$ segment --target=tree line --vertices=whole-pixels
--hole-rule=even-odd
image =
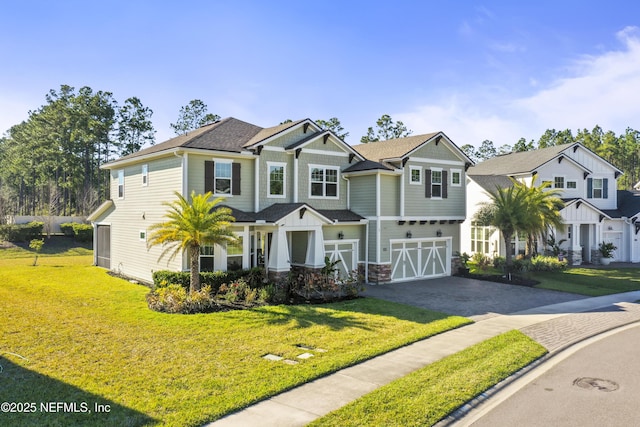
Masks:
[[[618,188],[630,190],[640,179],[640,131],[628,127],[623,133],[618,135],[613,131],[609,130],[605,132],[600,126],[596,125],[590,132],[587,128],[579,129],[575,134],[569,129],[562,130],[548,129],[542,134],[538,140],[521,138],[512,146],[506,144],[496,148],[491,140],[484,140],[477,148],[470,144],[462,145],[461,149],[476,162],[480,162],[496,156],[516,152],[529,151],[564,144],[579,142],[624,172],[618,180]]]
[[[45,104],[28,114],[27,120],[11,127],[0,139],[0,224],[9,215],[88,215],[103,201],[109,197],[109,172],[100,169],[101,165],[155,143],[155,130],[151,121],[154,112],[135,96],[119,103],[109,91],[96,91],[86,86],[79,89],[63,84],[59,90],[50,90],[45,97]],[[619,182],[620,188],[631,188],[640,177],[640,133],[629,128],[620,136],[596,126],[592,131],[579,130],[575,136],[569,131],[547,130],[537,141],[522,138],[512,146],[504,145],[496,149],[492,141],[484,140],[478,148],[468,144],[460,148],[473,159],[479,161],[513,151],[525,151],[570,142],[579,141],[625,172]],[[220,116],[207,112],[207,105],[196,98],[179,109],[177,121],[170,124],[176,135],[181,135],[199,127],[219,120]],[[413,133],[403,122],[394,120],[384,113],[360,139],[361,144],[409,136]],[[319,119],[315,121],[322,129],[330,130],[343,140],[349,135],[337,117]]]

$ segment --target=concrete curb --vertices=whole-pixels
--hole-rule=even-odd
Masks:
[[[535,369],[548,362],[553,362],[552,359],[565,351],[584,342],[618,329],[626,327],[633,324],[640,323],[640,319],[636,319],[603,329],[594,334],[570,341],[563,345],[549,352],[495,385],[466,403],[457,409],[445,418],[433,425],[436,427],[447,427],[452,426],[459,422],[473,411],[477,409],[486,402],[490,398],[501,392],[509,386]]]

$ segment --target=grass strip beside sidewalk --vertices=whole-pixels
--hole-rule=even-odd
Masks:
[[[475,397],[545,354],[546,349],[520,332],[514,330],[482,342],[441,360],[389,384],[314,422],[312,426],[404,426],[428,426],[436,423]]]

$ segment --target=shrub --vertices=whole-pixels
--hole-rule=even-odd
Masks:
[[[478,252],[477,252],[472,255],[472,260],[476,265],[477,267],[484,271],[488,269],[492,262],[490,258],[486,255],[482,253]]]
[[[91,242],[93,239],[93,229],[92,225],[88,224],[77,223],[73,223],[72,227],[76,240],[80,242]]]
[[[170,313],[176,313],[189,314],[206,312],[216,310],[218,307],[213,297],[209,286],[205,286],[199,291],[188,294],[184,287],[173,284],[159,288],[148,293],[146,297],[149,308],[156,311]]]
[[[70,222],[71,223],[64,223],[60,224],[60,228],[64,235],[68,237],[73,237],[75,236],[75,232],[73,227],[74,223]]]
[[[565,260],[559,261],[557,257],[543,256],[535,256],[530,261],[530,265],[531,271],[560,271],[567,268],[568,262]]]
[[[499,269],[504,269],[506,265],[506,258],[501,256],[496,256],[493,260],[493,264],[494,268]]]
[[[16,224],[0,225],[0,240],[15,242],[26,242],[31,240],[41,238],[44,223],[34,221],[27,224]]]
[[[218,293],[220,286],[226,283],[231,283],[240,279],[244,280],[250,288],[260,288],[266,285],[262,268],[253,268],[248,270],[203,272],[200,273],[201,286],[209,285],[214,294]],[[162,270],[153,273],[153,277],[154,287],[162,287],[171,284],[177,284],[182,286],[188,290],[190,285],[190,272],[177,272]]]

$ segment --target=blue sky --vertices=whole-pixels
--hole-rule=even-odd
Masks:
[[[640,130],[640,2],[624,1],[408,1],[188,1],[20,1],[0,0],[1,20],[0,35],[0,134],[27,117],[27,113],[45,103],[45,93],[64,84],[112,92],[119,103],[134,95],[154,111],[153,119],[158,143],[174,135],[168,125],[177,119],[179,108],[195,98],[203,100],[212,112],[224,117],[232,116],[267,128],[287,119],[338,117],[350,135],[346,141],[354,145],[383,113],[403,122],[417,134],[443,130],[458,146],[492,140],[497,146],[515,143],[519,138],[536,139],[548,128],[564,129],[593,128],[596,124],[620,134],[628,127]]]

